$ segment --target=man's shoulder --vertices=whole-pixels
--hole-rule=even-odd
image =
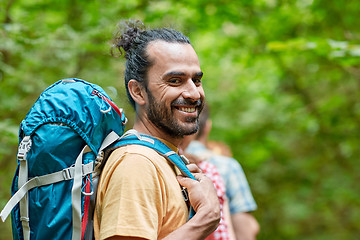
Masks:
[[[110,157],[115,155],[118,156],[128,156],[135,155],[142,156],[146,158],[154,158],[159,157],[159,158],[163,157],[158,153],[157,154],[156,150],[149,147],[144,146],[136,144],[129,144],[131,145],[127,145],[119,147],[112,151]]]
[[[120,165],[126,165],[134,167],[136,166],[141,167],[149,167],[153,168],[156,172],[162,176],[167,176],[173,171],[169,164],[168,160],[154,149],[149,147],[144,146],[135,144],[130,145],[122,146],[112,151],[112,152],[108,158],[106,165],[110,168],[118,167]]]
[[[120,165],[124,166],[125,165],[129,165],[134,166],[138,165],[145,166],[154,166],[155,168],[159,165],[166,161],[163,156],[157,153],[154,149],[144,146],[135,144],[130,144],[132,145],[127,145],[119,147],[113,150],[106,160],[105,168],[116,168]]]

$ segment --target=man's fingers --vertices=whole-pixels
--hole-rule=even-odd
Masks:
[[[195,180],[191,179],[192,178],[184,177],[179,175],[178,177],[177,175],[177,179],[180,185],[186,188],[191,188],[191,183],[192,185]]]
[[[177,179],[180,184],[181,185],[186,188],[191,188],[192,184],[197,183],[195,182],[200,182],[205,178],[207,181],[207,177],[202,173],[194,173],[193,175],[197,181],[194,180],[188,177],[186,177],[179,175],[178,174]],[[210,179],[211,185],[212,183]]]
[[[217,207],[219,207],[219,201],[216,190],[212,181],[212,180],[202,173],[194,173],[195,180],[187,177],[181,176],[177,176],[177,179],[180,185],[187,188],[189,196],[190,203],[193,207],[196,212],[200,208],[204,207],[208,209],[217,210]]]
[[[200,173],[202,172],[200,168],[195,164],[192,163],[192,164],[187,165],[188,168],[191,173]]]

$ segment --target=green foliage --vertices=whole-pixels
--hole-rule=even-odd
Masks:
[[[119,19],[137,18],[143,20],[150,27],[173,27],[186,33],[190,38],[199,56],[205,76],[203,82],[209,104],[212,110],[213,130],[211,138],[224,141],[231,146],[235,157],[243,165],[259,207],[255,214],[262,228],[258,239],[358,239],[360,234],[358,219],[360,212],[359,165],[360,105],[358,101],[360,86],[360,34],[358,28],[358,15],[360,3],[354,0],[327,1],[323,0],[253,0],[143,1],[72,1],[68,0],[46,1],[5,0],[0,3],[0,145],[0,209],[10,196],[9,190],[15,166],[18,125],[40,93],[50,84],[62,78],[76,76],[101,85],[126,112],[131,124],[134,115],[124,93],[123,80],[124,58],[111,58],[109,52],[111,36]],[[9,219],[6,224],[0,224],[0,239],[11,239]]]

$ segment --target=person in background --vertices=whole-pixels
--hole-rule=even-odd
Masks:
[[[127,145],[115,149],[110,155],[103,169],[99,180],[94,218],[94,227],[95,239],[142,239],[199,240],[204,239],[216,229],[220,220],[220,212],[219,201],[212,181],[207,177],[193,164],[188,167],[193,173],[197,181],[178,175],[179,170],[154,150],[141,145]],[[150,135],[160,140],[176,152],[184,136],[195,133],[198,128],[198,117],[203,107],[204,93],[201,80],[203,75],[197,55],[188,38],[176,30],[164,28],[146,30],[141,21],[131,21],[122,22],[122,28],[115,36],[114,42],[115,48],[125,52],[126,63],[125,74],[125,85],[129,99],[135,110],[136,117],[133,128],[140,133]],[[189,209],[182,195],[181,186],[187,188],[190,203],[196,213],[189,221]]]
[[[206,143],[207,148],[216,154],[219,155],[230,157],[232,158],[233,156],[232,152],[229,146],[222,142],[218,141],[213,141],[213,140],[211,141],[207,141],[207,145]]]
[[[205,104],[204,108],[199,118],[199,130],[194,136],[194,140],[192,140],[184,152],[195,156],[204,161],[208,161],[216,166],[225,183],[226,191],[226,195],[228,199],[231,216],[232,224],[236,238],[239,240],[255,240],[260,228],[258,222],[250,212],[256,210],[257,206],[252,194],[245,175],[240,164],[232,157],[216,154],[207,147],[208,139],[211,129],[212,123],[209,117],[210,115],[210,110],[208,104]],[[233,155],[228,150],[227,155]]]
[[[212,234],[208,236],[205,240],[236,240],[233,230],[230,214],[228,202],[226,195],[226,191],[225,184],[217,169],[215,165],[207,161],[204,161],[197,157],[193,155],[185,153],[182,149],[186,149],[190,142],[195,138],[196,134],[192,135],[185,136],[179,148],[180,148],[181,154],[184,154],[190,163],[194,163],[201,169],[203,173],[211,179],[217,192],[218,198],[219,198],[221,218],[218,227]]]

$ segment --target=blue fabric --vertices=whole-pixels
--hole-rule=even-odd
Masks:
[[[19,132],[19,142],[25,136],[30,136],[32,143],[30,150],[27,155],[29,178],[53,173],[73,165],[77,157],[86,144],[93,151],[84,155],[83,164],[94,161],[103,140],[112,130],[119,135],[123,134],[125,126],[125,114],[119,114],[118,109],[111,106],[111,100],[102,88],[98,86],[79,79],[72,78],[58,81],[46,89],[40,96],[30,110],[21,124]],[[71,239],[72,231],[72,212],[71,191],[74,180],[69,180],[32,189],[28,192],[29,212],[31,235],[31,239]],[[19,204],[12,210],[13,235],[15,239],[23,239],[22,228],[19,213]],[[18,169],[12,183],[12,195],[18,190]]]
[[[256,210],[257,206],[255,201],[253,197],[248,183],[246,177],[240,164],[233,158],[228,157],[214,154],[214,153],[207,149],[205,145],[198,141],[192,141],[189,145],[186,150],[187,153],[192,154],[201,158],[206,158],[206,160],[215,165],[224,181],[226,188],[226,195],[229,201],[229,205],[231,214],[242,212],[247,212]]]
[[[94,84],[89,83],[82,80],[73,78],[74,83],[63,82],[63,80],[59,81],[46,89],[40,96],[27,115],[24,121],[22,121],[20,131],[20,140],[23,135],[30,135],[41,125],[45,123],[54,123],[61,122],[71,127],[81,136],[94,152],[97,152],[104,138],[112,129],[117,133],[122,133],[125,126],[120,122],[124,122],[125,117],[122,113],[121,120],[115,111],[111,111],[105,114],[101,114],[100,110],[107,110],[110,106],[105,100],[97,95],[93,94],[94,89],[100,94],[111,100],[102,88]],[[118,123],[117,125],[113,123]]]
[[[27,154],[28,170],[29,178],[50,174],[72,166],[84,146],[88,145],[92,151],[83,155],[83,164],[94,161],[104,139],[112,130],[120,136],[124,133],[126,119],[124,114],[119,113],[118,109],[113,106],[110,98],[101,87],[78,79],[73,78],[58,81],[43,92],[32,107],[20,125],[19,136],[19,143],[26,136],[30,136],[32,143],[30,150]],[[28,192],[29,212],[31,239],[72,239],[72,211],[71,192],[73,179],[32,189]],[[23,239],[23,234],[18,204],[11,212],[14,239]],[[150,146],[148,142],[136,140],[133,144],[140,144],[153,148],[163,155],[171,150],[159,140],[153,138],[155,144]],[[195,179],[177,154],[173,154],[167,158],[178,166],[185,175]],[[19,164],[12,185],[12,195],[18,190],[18,180]],[[82,214],[84,210],[84,194],[82,200]],[[87,180],[83,178],[83,187]]]

